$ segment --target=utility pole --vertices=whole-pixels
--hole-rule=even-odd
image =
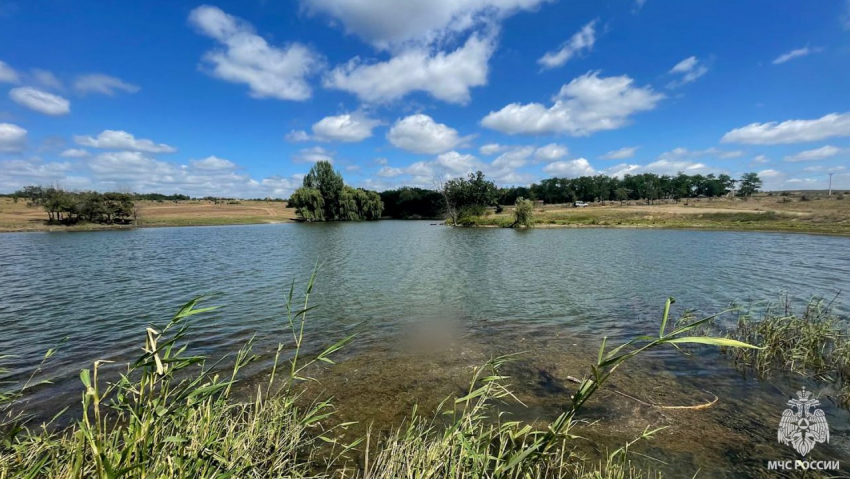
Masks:
[[[834,173],[829,173],[829,187],[828,196],[831,196],[832,190],[831,184],[832,180],[832,177]]]

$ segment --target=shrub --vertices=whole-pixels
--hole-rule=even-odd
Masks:
[[[520,197],[516,199],[514,214],[514,222],[512,226],[517,227],[515,226],[532,227],[533,225],[533,215],[534,203],[530,200]]]

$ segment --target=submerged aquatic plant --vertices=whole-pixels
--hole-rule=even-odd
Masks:
[[[19,430],[0,445],[0,477],[100,478],[235,477],[399,478],[532,478],[555,477],[634,479],[653,476],[631,466],[628,453],[634,439],[598,464],[588,464],[573,454],[571,427],[580,409],[623,363],[655,347],[693,343],[746,349],[753,347],[731,338],[688,335],[712,317],[667,330],[671,299],[667,301],[658,336],[641,336],[609,350],[604,339],[590,375],[582,381],[568,409],[543,430],[535,430],[529,425],[505,420],[495,403],[514,399],[501,367],[510,357],[498,357],[475,369],[465,395],[444,401],[437,416],[427,420],[414,410],[408,421],[380,441],[371,434],[345,443],[340,432],[352,423],[329,424],[334,411],[330,400],[306,401],[296,384],[309,378],[304,373],[312,364],[333,363],[331,357],[353,338],[347,337],[308,359],[302,353],[310,296],[316,275],[312,273],[302,304],[295,306],[294,285],[288,294],[285,325],[293,338],[278,346],[268,384],[258,386],[253,401],[235,401],[231,393],[240,371],[255,358],[250,341],[238,354],[231,372],[223,377],[202,357],[187,354],[187,340],[192,317],[216,308],[198,308],[199,298],[186,303],[167,324],[146,329],[144,353],[113,383],[101,379],[102,360],[79,374],[84,388],[81,419],[67,430],[55,432],[45,428]],[[637,440],[651,438],[656,431],[648,429]],[[289,359],[281,362],[284,351]]]
[[[779,306],[770,304],[759,314],[750,310],[741,311],[734,328],[728,333],[728,337],[760,346],[760,349],[730,349],[729,354],[739,366],[754,370],[760,377],[767,377],[775,373],[792,373],[810,376],[818,380],[836,384],[841,389],[840,398],[845,405],[850,404],[850,327],[846,319],[841,319],[832,308],[835,298],[828,302],[822,298],[814,298],[799,311],[795,311],[787,295]]]

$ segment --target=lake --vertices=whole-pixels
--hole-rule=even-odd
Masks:
[[[342,354],[340,364],[320,373],[321,387],[335,394],[342,418],[389,425],[403,418],[415,403],[432,407],[445,396],[460,391],[471,370],[495,354],[522,353],[507,369],[516,393],[527,406],[505,405],[505,410],[526,421],[553,419],[576,387],[566,377],[584,375],[603,336],[614,342],[657,330],[666,297],[676,297],[676,313],[692,308],[702,315],[718,312],[733,302],[741,304],[778,300],[784,291],[800,300],[850,291],[850,238],[791,234],[633,229],[466,229],[437,226],[427,221],[383,221],[371,223],[303,224],[148,229],[71,233],[0,234],[0,354],[17,354],[10,376],[19,378],[29,373],[47,350],[69,335],[47,374],[56,384],[36,391],[29,407],[44,411],[80,400],[79,370],[97,359],[125,360],[138,354],[149,323],[163,324],[184,302],[200,294],[213,294],[206,302],[222,308],[197,322],[191,347],[215,358],[234,352],[254,334],[263,360],[251,370],[260,377],[277,342],[284,341],[284,297],[293,279],[299,292],[317,260],[320,264],[308,336],[314,349],[354,332],[358,337]],[[597,450],[635,438],[646,425],[671,426],[640,451],[659,460],[657,469],[691,477],[701,467],[701,477],[752,477],[769,460],[794,458],[791,448],[775,446],[776,428],[787,398],[800,386],[818,387],[798,377],[759,382],[735,371],[726,357],[714,350],[695,350],[689,356],[670,348],[626,367],[585,413],[599,424],[584,426],[589,450]],[[827,400],[822,400],[831,426],[831,443],[817,447],[813,457],[834,458],[850,463],[848,414]],[[666,411],[640,403],[614,391],[655,403],[695,404],[717,395],[719,404],[706,410]]]

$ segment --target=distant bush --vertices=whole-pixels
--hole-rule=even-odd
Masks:
[[[533,227],[533,214],[534,204],[531,200],[527,200],[521,197],[516,199],[514,214],[514,226]]]
[[[127,223],[136,218],[136,209],[132,194],[112,192],[102,193],[93,191],[81,192],[70,192],[54,187],[27,186],[14,194],[18,197],[27,198],[27,207],[42,207],[48,214],[48,222],[68,225],[84,221],[95,223]]]

